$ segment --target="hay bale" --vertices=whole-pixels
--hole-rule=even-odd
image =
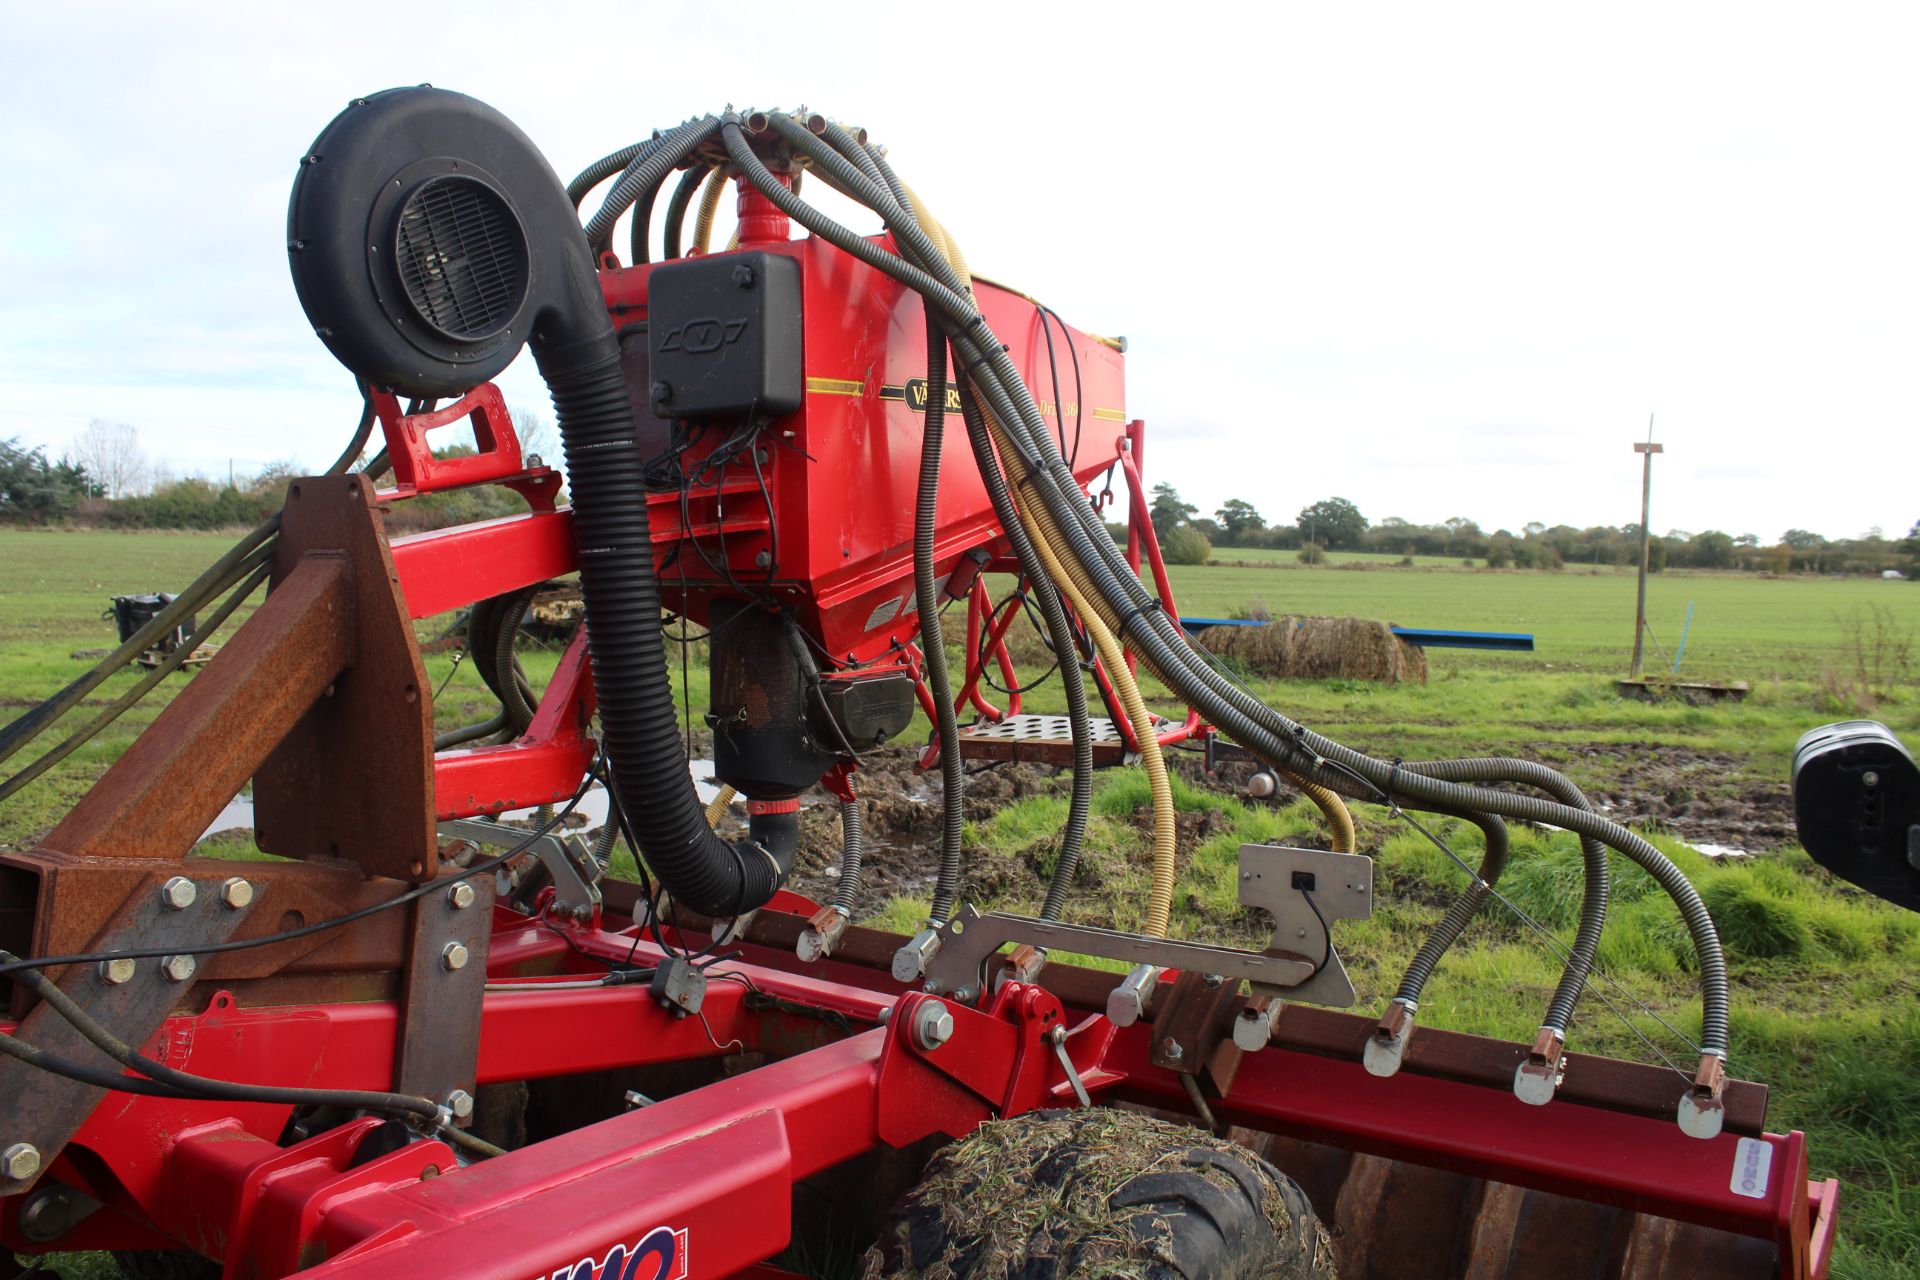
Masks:
[[[1389,624],[1369,619],[1282,615],[1263,626],[1217,626],[1202,629],[1195,637],[1208,652],[1237,659],[1258,675],[1290,679],[1357,679],[1393,683],[1428,680],[1424,650],[1393,635]]]

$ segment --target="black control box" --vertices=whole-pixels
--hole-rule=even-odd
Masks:
[[[1827,725],[1803,735],[1793,757],[1792,786],[1796,826],[1803,846],[1817,863],[1844,879],[1894,904],[1920,911],[1920,770],[1910,753],[1885,725],[1858,719]]]
[[[648,397],[655,415],[666,420],[771,419],[799,410],[804,390],[800,267],[793,258],[773,253],[734,253],[669,262],[654,268],[648,279]]]

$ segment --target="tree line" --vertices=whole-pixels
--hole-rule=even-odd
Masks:
[[[1566,566],[1631,566],[1637,563],[1642,532],[1638,523],[1580,528],[1531,521],[1518,532],[1503,528],[1488,530],[1472,519],[1458,516],[1426,525],[1393,516],[1370,521],[1351,500],[1341,497],[1321,499],[1302,508],[1291,523],[1269,522],[1250,501],[1229,499],[1208,518],[1165,482],[1153,488],[1149,514],[1168,560],[1177,563],[1205,563],[1215,548],[1261,548],[1294,550],[1305,563],[1316,563],[1325,550],[1367,552],[1404,558],[1441,557],[1497,568],[1557,569]],[[1893,570],[1920,575],[1920,520],[1905,537],[1887,538],[1878,527],[1854,539],[1831,540],[1805,529],[1789,529],[1770,542],[1752,533],[1670,530],[1649,539],[1649,567],[1656,572],[1670,567],[1775,572],[1878,574]]]
[[[1631,566],[1639,553],[1639,525],[1577,527],[1532,522],[1518,531],[1485,528],[1465,516],[1424,525],[1390,516],[1374,522],[1344,496],[1322,499],[1302,508],[1291,523],[1269,522],[1252,503],[1236,497],[1206,516],[1163,482],[1153,487],[1149,514],[1170,563],[1206,563],[1215,548],[1266,548],[1296,551],[1304,562],[1315,564],[1326,550],[1370,552],[1400,557],[1443,557],[1498,568],[1556,569],[1565,566]],[[132,426],[95,420],[58,459],[13,439],[0,439],[0,523],[138,529],[215,529],[251,526],[280,508],[287,481],[302,472],[294,462],[273,463],[256,473],[219,480],[198,476],[179,477],[147,460]],[[1905,538],[1886,538],[1878,528],[1854,539],[1831,540],[1805,529],[1789,529],[1769,543],[1751,533],[1669,531],[1650,540],[1650,566],[1776,572],[1876,574],[1895,569],[1920,577],[1920,521]],[[496,486],[480,486],[416,498],[397,507],[390,528],[413,531],[516,513],[524,508],[518,498]],[[509,409],[527,451],[554,458],[559,452],[552,428],[539,412],[515,406]],[[471,446],[455,445],[435,452],[444,458],[472,452]]]
[[[147,458],[134,426],[97,419],[78,435],[58,458],[50,456],[45,446],[27,447],[17,438],[0,439],[0,524],[69,526],[86,528],[211,530],[250,527],[282,508],[287,483],[308,470],[293,461],[274,462],[255,472],[212,478],[200,475],[181,476]],[[387,523],[393,532],[412,532],[524,512],[525,501],[498,486],[484,485],[421,496],[396,506]],[[510,405],[509,411],[526,453],[558,458],[557,438],[546,419],[537,412]],[[472,454],[472,445],[456,444],[433,450],[441,459]]]

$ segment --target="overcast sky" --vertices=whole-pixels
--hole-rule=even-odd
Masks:
[[[1637,520],[1639,468],[1630,446],[1657,412],[1656,529],[1903,535],[1919,516],[1920,201],[1916,11],[1908,6],[1368,6],[873,5],[262,4],[8,5],[0,51],[0,433],[60,451],[95,416],[136,424],[149,453],[185,473],[331,460],[358,408],[350,381],[306,326],[285,269],[284,208],[297,157],[352,95],[422,80],[488,100],[526,128],[563,176],[655,127],[727,105],[801,105],[866,125],[984,273],[1042,298],[1083,328],[1130,338],[1128,411],[1148,421],[1150,479],[1168,479],[1205,511],[1241,496],[1278,521],[1330,493],[1350,497],[1371,517],[1622,524]],[[546,405],[525,359],[505,376],[510,401]]]

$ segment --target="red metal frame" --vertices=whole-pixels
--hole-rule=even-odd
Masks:
[[[284,1148],[276,1142],[289,1108],[124,1097],[98,1109],[53,1172],[107,1205],[60,1242],[63,1248],[147,1247],[167,1237],[227,1260],[227,1276],[281,1276],[303,1266],[317,1279],[401,1274],[602,1277],[610,1255],[626,1260],[649,1239],[668,1270],[703,1277],[743,1273],[787,1245],[793,1183],[882,1144],[903,1146],[935,1133],[962,1136],[987,1117],[1073,1103],[1070,1085],[1045,1036],[1064,1025],[1071,1059],[1094,1098],[1189,1111],[1176,1075],[1151,1064],[1151,1026],[1119,1028],[1035,985],[1006,983],[983,1009],[952,1005],[953,1039],[927,1051],[908,1034],[922,996],[877,970],[833,962],[828,977],[794,971],[794,958],[757,947],[724,967],[765,996],[852,1023],[844,1036],[825,1020],[796,1020],[751,998],[745,982],[712,981],[701,1018],[674,1018],[639,987],[541,990],[548,979],[590,970],[586,957],[654,962],[665,954],[633,933],[536,922],[499,908],[489,978],[521,987],[485,995],[478,1079],[485,1084],[757,1050],[781,1061],[467,1168],[441,1142],[423,1139],[357,1167],[350,1162],[374,1120],[355,1121]],[[1244,1059],[1214,1111],[1229,1122],[1699,1224],[1775,1243],[1787,1277],[1821,1276],[1830,1255],[1834,1184],[1810,1184],[1802,1134],[1685,1138],[1673,1123],[1564,1100],[1527,1108],[1505,1091],[1416,1073],[1376,1080],[1355,1062],[1274,1046]],[[388,1003],[244,1010],[221,991],[199,1015],[169,1019],[147,1049],[175,1067],[230,1080],[381,1089],[391,1077],[398,1015]],[[1765,1145],[1771,1172],[1757,1197],[1734,1187],[1743,1142]],[[787,893],[771,907],[809,915],[814,905]],[[8,1205],[0,1239],[26,1248]]]
[[[1074,1094],[1050,1042],[1057,1028],[1083,1085],[1099,1099],[1188,1111],[1181,1079],[1151,1062],[1152,1027],[1121,1027],[1051,989],[1010,981],[981,1007],[952,1006],[953,1038],[926,1050],[908,1033],[926,996],[843,954],[803,967],[789,950],[747,943],[708,986],[699,1018],[675,1016],[640,986],[564,988],[550,980],[666,957],[650,936],[496,908],[486,974],[516,989],[487,991],[479,1011],[479,1085],[760,1051],[772,1064],[466,1167],[446,1142],[424,1138],[356,1164],[374,1120],[355,1120],[299,1140],[286,1137],[291,1107],[107,1095],[48,1172],[104,1206],[57,1241],[59,1249],[188,1246],[223,1259],[227,1277],[457,1275],[627,1280],[650,1264],[655,1279],[776,1274],[763,1263],[789,1241],[794,1183],[875,1147],[967,1132],[986,1118],[1070,1103]],[[709,538],[736,576],[765,578],[832,654],[921,671],[908,583],[919,426],[902,389],[920,373],[921,306],[896,285],[816,240],[761,246],[800,260],[806,292],[807,405],[769,435],[768,487],[733,474],[649,502],[666,588],[696,620],[727,586],[688,545]],[[1524,1107],[1504,1088],[1412,1071],[1378,1081],[1350,1057],[1277,1046],[1245,1057],[1213,1107],[1225,1120],[1770,1240],[1793,1280],[1824,1275],[1832,1246],[1835,1184],[1809,1184],[1801,1134],[1684,1138],[1674,1124],[1564,1096],[1545,1108]],[[397,476],[387,500],[473,483],[504,483],[529,498],[529,515],[394,540],[393,567],[410,616],[422,618],[573,570],[570,514],[553,508],[558,478],[526,463],[498,390],[487,385],[442,410],[408,417],[390,395],[374,396]],[[167,1018],[145,1048],[174,1067],[238,1082],[384,1090],[394,1082],[407,1017],[395,999],[243,1007],[222,987],[190,1014]],[[574,792],[590,761],[593,699],[584,632],[569,644],[528,731],[515,743],[440,753],[433,763],[434,812],[442,819],[558,800]],[[944,570],[977,547],[1011,567],[964,438],[949,433],[936,562]],[[1132,421],[1111,449],[1078,465],[1083,485],[1117,462],[1131,489],[1128,554],[1137,569],[1143,554],[1169,614],[1176,610],[1141,486],[1142,425]],[[989,659],[1013,682],[1002,619],[979,585],[968,591],[968,667],[958,704],[1003,716],[977,689]],[[1071,330],[1096,420],[1119,415],[1122,360],[1113,349]],[[1030,302],[982,282],[981,305],[999,332],[1026,335],[1012,353],[1031,379],[1039,369]],[[648,266],[602,273],[608,305],[625,320],[644,313]],[[471,416],[480,451],[468,458],[434,459],[427,433]],[[30,1252],[17,1196],[0,1200],[0,1242]],[[1771,1166],[1758,1195],[1738,1187],[1737,1163],[1763,1148]],[[819,907],[782,893],[761,914],[804,923]],[[752,235],[773,236],[785,222],[755,206]],[[779,527],[779,563],[756,566]],[[1194,712],[1163,743],[1200,731]],[[853,794],[845,771],[831,780],[837,795]]]

